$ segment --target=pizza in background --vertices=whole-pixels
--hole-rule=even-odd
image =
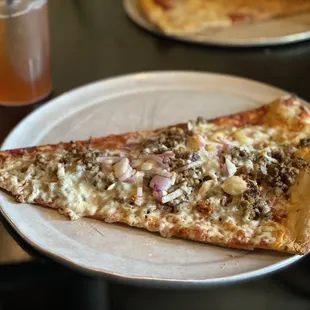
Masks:
[[[251,23],[283,16],[291,15],[304,12],[310,9],[310,0],[218,0],[140,0],[142,10],[148,20],[162,31],[169,34],[183,35],[198,32],[207,28],[222,27],[228,27],[237,24],[242,24]]]

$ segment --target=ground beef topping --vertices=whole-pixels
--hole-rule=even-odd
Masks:
[[[158,154],[170,149],[170,150],[180,145],[185,145],[186,137],[188,133],[186,132],[181,128],[176,127],[172,127],[162,131],[160,134],[155,136],[156,137],[151,137],[146,140],[143,147],[146,152],[151,153]]]
[[[240,204],[244,209],[244,218],[247,219],[254,220],[263,219],[268,220],[266,219],[271,219],[272,217],[271,209],[266,200],[261,194],[257,182],[253,180],[250,180],[246,183],[248,183],[248,188],[243,194],[241,198]]]
[[[297,176],[301,170],[305,168],[310,165],[306,161],[301,158],[294,157],[294,150],[290,147],[285,147],[279,150],[271,152],[271,157],[276,160],[271,162],[269,160],[266,166],[266,173],[259,173],[259,182],[268,184],[268,185],[275,188],[275,194],[278,196],[287,195],[289,190],[290,186],[294,184]]]

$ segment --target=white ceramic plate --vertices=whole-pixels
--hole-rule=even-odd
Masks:
[[[53,100],[30,115],[15,128],[6,140],[2,148],[6,149],[80,139],[130,131],[149,129],[194,119],[198,116],[212,118],[254,108],[284,95],[284,91],[256,82],[229,76],[189,72],[155,72],[130,75],[98,82],[76,89]],[[8,195],[0,194],[3,214],[21,236],[33,246],[53,258],[86,271],[138,280],[159,281],[165,283],[215,284],[244,279],[270,272],[296,261],[300,257],[264,251],[246,252],[175,239],[167,239],[143,230],[87,219],[71,222],[55,211],[37,206],[15,203]]]
[[[228,28],[206,30],[195,34],[180,36],[168,36],[178,40],[203,44],[209,44],[225,46],[237,46],[241,47],[266,46],[286,44],[298,42],[310,39],[310,13],[299,14],[299,15],[271,20],[249,25],[239,25]],[[136,24],[149,31],[158,35],[167,36],[167,35],[160,31],[145,18],[139,6],[139,0],[123,0],[124,7],[127,14]]]

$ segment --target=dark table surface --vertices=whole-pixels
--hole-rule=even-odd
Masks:
[[[126,17],[120,0],[49,0],[51,43],[51,55],[53,82],[53,97],[86,83],[109,77],[128,73],[155,70],[195,70],[231,74],[262,81],[298,94],[310,102],[309,74],[310,70],[310,42],[277,48],[231,49],[185,44],[153,36],[137,27]],[[102,309],[106,300],[104,287],[105,283],[94,278],[87,278],[43,258],[44,263],[40,263],[42,257],[18,237],[7,223],[3,222],[6,229],[0,223],[0,309],[3,296],[9,305],[22,300],[21,309],[25,309],[24,301],[29,301],[32,310],[35,302],[41,299],[39,308],[54,308],[55,298],[68,308],[73,308],[72,299],[75,309]],[[309,256],[299,263],[282,272],[278,273],[273,277],[233,287],[220,292],[200,290],[187,292],[179,291],[155,291],[141,288],[137,290],[127,286],[112,285],[108,289],[112,298],[113,309],[145,309],[145,303],[149,309],[169,309],[177,307],[181,309],[205,309],[206,304],[215,309],[244,309],[250,304],[252,309],[309,309]],[[16,108],[0,107],[0,143],[18,122],[42,104]],[[27,267],[20,269],[20,265],[11,263],[28,261],[32,257],[39,257],[39,261],[24,263]],[[28,295],[16,295],[16,283],[25,289]],[[30,256],[20,249],[18,243],[29,252]],[[8,292],[13,288],[15,292],[9,297]],[[7,231],[15,238],[16,242],[10,237]],[[284,284],[289,290],[282,290]],[[7,264],[1,266],[3,259]]]
[[[151,35],[135,26],[126,16],[123,10],[121,1],[111,0],[53,0],[49,2],[51,42],[51,54],[53,85],[52,98],[78,86],[97,80],[128,73],[155,70],[191,70],[206,71],[236,75],[268,83],[295,93],[310,101],[309,73],[310,69],[310,42],[282,47],[271,48],[239,49],[192,45],[161,38]],[[18,122],[35,109],[42,104],[37,104],[32,106],[22,107],[0,107],[0,143]],[[7,244],[0,245],[4,251]],[[0,239],[5,232],[0,230]],[[17,252],[23,257],[23,253]]]

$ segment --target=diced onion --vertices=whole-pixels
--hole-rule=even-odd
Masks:
[[[237,171],[237,169],[235,165],[227,158],[225,160],[225,164],[227,171],[227,172],[228,175],[226,176],[230,177],[234,176]]]
[[[204,159],[206,159],[210,158],[210,154],[207,152],[205,148],[201,148],[199,151],[199,155]]]
[[[106,189],[109,191],[115,188],[115,187],[117,183],[118,182],[116,182],[112,184]]]
[[[198,192],[198,198],[201,199],[205,197],[207,193],[211,188],[214,183],[214,181],[212,180],[207,180],[209,181],[205,181],[200,188]]]
[[[140,158],[144,160],[151,160],[157,163],[159,166],[164,167],[166,166],[163,163],[163,159],[158,155],[152,155],[146,154],[148,155],[142,155]]]
[[[178,175],[174,172],[170,173],[172,174],[171,179],[171,184],[174,185],[176,181],[176,176]]]
[[[136,168],[142,165],[140,164],[143,164],[143,160],[139,159],[133,159],[130,164],[133,168]]]
[[[125,182],[131,184],[135,184],[136,182],[136,170],[133,170],[132,174],[129,178],[124,181]]]
[[[148,160],[144,162],[141,166],[141,170],[146,171],[153,169],[155,162],[152,160]]]
[[[132,174],[133,169],[132,168],[129,163],[129,159],[127,158],[123,158],[123,159],[116,163],[113,167],[114,173],[116,177],[117,178],[121,181],[123,181],[129,178]]]
[[[136,175],[137,192],[137,194],[138,197],[143,197],[143,181],[144,173],[142,172],[137,172]]]
[[[128,181],[136,172],[136,170],[134,170],[130,167],[123,175],[119,177],[119,180],[123,182],[126,181]]]
[[[153,177],[150,183],[150,187],[156,191],[163,191],[168,190],[171,186],[172,184],[171,179],[157,175],[154,177]]]
[[[180,196],[183,195],[183,191],[181,189],[177,189],[177,190],[173,192],[162,197],[161,202],[164,204],[170,201],[175,199]]]

